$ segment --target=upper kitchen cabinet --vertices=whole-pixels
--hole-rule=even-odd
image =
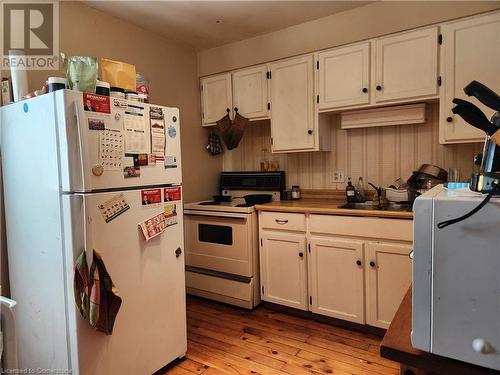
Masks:
[[[208,126],[213,125],[226,114],[231,111],[232,104],[231,73],[225,73],[223,74],[202,78],[201,79],[202,116],[202,126]]]
[[[453,143],[476,142],[484,141],[484,133],[468,124],[459,117],[453,114],[451,110],[454,106],[452,102],[453,98],[460,98],[468,100],[477,105],[489,118],[493,114],[493,110],[483,105],[473,97],[467,97],[462,89],[473,80],[481,82],[496,92],[500,91],[500,54],[498,50],[500,38],[500,12],[491,14],[478,16],[464,20],[447,23],[442,26],[442,43],[441,68],[443,79],[443,86],[440,99],[440,143]]]
[[[314,75],[313,66],[314,62],[313,55],[307,55],[276,62],[270,64],[271,127],[272,152],[316,151],[327,149],[327,137],[322,134],[327,128],[320,120],[315,112],[314,95]]]
[[[342,47],[327,51],[318,53],[316,65],[317,71],[318,101],[318,109],[321,110],[368,104],[370,101],[369,89],[370,85],[370,42],[350,46]]]
[[[375,39],[375,75],[372,89],[375,89],[375,102],[380,103],[401,101],[414,98],[424,98],[436,96],[438,92],[438,27],[409,32],[381,38]]]
[[[245,117],[249,119],[263,119],[268,118],[268,105],[269,101],[268,88],[268,69],[266,65],[253,67],[236,71],[232,73],[232,86],[233,110]]]

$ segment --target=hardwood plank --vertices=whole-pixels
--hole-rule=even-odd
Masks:
[[[201,374],[205,375],[226,374],[251,375],[311,375],[326,374],[349,375],[389,375],[398,373],[396,364],[379,356],[378,352],[381,339],[377,336],[354,331],[268,309],[262,306],[251,311],[197,298],[187,297],[188,321],[188,351],[185,360],[165,373],[171,375],[184,375]]]
[[[202,363],[193,360],[189,358],[185,358],[182,362],[179,363],[178,367],[179,367],[188,371],[195,374],[202,374],[207,370],[208,366]]]

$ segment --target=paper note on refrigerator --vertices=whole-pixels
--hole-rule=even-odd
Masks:
[[[155,155],[157,159],[161,160],[164,156],[165,152],[165,127],[163,109],[160,107],[153,107],[153,105],[150,109],[150,121],[151,143],[151,153]]]
[[[111,221],[126,211],[131,208],[126,201],[123,192],[114,196],[110,199],[98,205],[98,207],[106,223]]]
[[[123,171],[124,140],[123,133],[119,130],[104,130],[99,133],[99,157],[100,165],[106,170]]]
[[[165,207],[164,211],[148,219],[143,222],[138,224],[139,228],[142,230],[145,240],[148,241],[164,232],[167,227],[174,225],[178,223],[176,209],[175,205],[171,205],[174,207]]]
[[[139,113],[125,112],[124,118],[125,140],[125,153],[149,153],[149,144],[147,135],[145,127],[145,123],[146,119],[144,118],[143,114]]]

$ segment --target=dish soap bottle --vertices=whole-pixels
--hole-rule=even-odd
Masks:
[[[355,196],[356,194],[356,202],[360,203],[364,203],[366,200],[365,195],[363,178],[360,176],[358,180],[358,182],[356,186],[356,191]]]
[[[356,199],[355,192],[355,188],[352,184],[351,179],[349,176],[348,181],[346,188],[346,195],[348,203],[354,203]]]

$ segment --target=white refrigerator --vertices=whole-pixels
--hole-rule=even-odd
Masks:
[[[19,369],[55,369],[63,373],[68,369],[74,374],[151,374],[175,359],[184,356],[187,350],[181,176],[180,127],[178,109],[158,106],[66,90],[62,90],[1,108],[2,160],[11,294],[16,303],[16,326],[18,341]],[[79,314],[74,302],[73,282],[75,259],[85,249],[89,268],[92,263],[92,249],[98,250],[122,300],[111,335],[96,331]]]

